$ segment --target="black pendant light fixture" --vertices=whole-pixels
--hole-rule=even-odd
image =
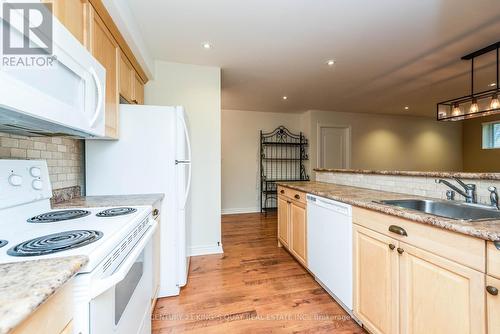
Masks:
[[[469,95],[442,102],[437,104],[437,121],[457,121],[500,113],[500,104],[499,97],[500,93],[499,72],[499,55],[500,41],[489,46],[464,56],[460,59],[471,61],[471,94]],[[496,50],[496,82],[494,88],[476,93],[474,93],[474,59],[477,57]]]

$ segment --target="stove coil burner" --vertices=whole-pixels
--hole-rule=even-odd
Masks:
[[[72,230],[48,235],[29,240],[21,243],[11,248],[7,252],[8,255],[21,257],[36,256],[50,254],[81,247],[97,241],[103,236],[103,232],[92,230]]]
[[[112,217],[125,215],[133,213],[137,211],[138,210],[134,208],[124,207],[119,207],[117,208],[112,208],[104,210],[96,214],[96,216],[101,217]]]
[[[0,248],[1,248],[8,244],[8,241],[4,240],[0,240]]]
[[[75,209],[73,210],[66,210],[54,211],[38,215],[27,220],[27,222],[32,223],[48,223],[57,222],[85,217],[85,216],[90,215],[90,211],[84,210],[79,210]]]

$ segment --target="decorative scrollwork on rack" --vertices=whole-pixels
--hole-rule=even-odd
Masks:
[[[265,132],[261,131],[260,142],[260,164],[261,186],[261,211],[266,212],[270,209],[275,209],[277,204],[277,187],[276,182],[283,181],[300,181],[309,180],[304,163],[308,160],[308,156],[307,152],[308,142],[302,132],[297,134],[292,133],[285,126],[280,126],[270,132]]]

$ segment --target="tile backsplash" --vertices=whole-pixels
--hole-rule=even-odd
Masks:
[[[330,172],[316,172],[315,180],[321,182],[332,183],[392,192],[436,198],[446,199],[446,192],[449,188],[442,184],[437,184],[434,177],[387,175],[352,173]],[[490,205],[490,194],[487,188],[495,185],[500,192],[500,180],[466,179],[463,182],[475,184],[477,188],[478,202],[484,204]],[[466,200],[461,196],[456,193],[456,200]],[[457,184],[454,180],[450,182]]]
[[[75,187],[80,186],[83,190],[84,180],[84,144],[83,140],[73,139],[65,137],[27,137],[3,133],[0,133],[0,159],[23,159],[46,160],[49,170],[49,174],[53,190],[71,187]]]

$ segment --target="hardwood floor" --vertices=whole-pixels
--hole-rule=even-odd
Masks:
[[[266,218],[259,214],[223,215],[222,222],[222,231],[224,255],[199,256],[191,258],[189,280],[187,286],[182,289],[180,296],[159,299],[154,310],[152,325],[154,334],[187,332],[194,333],[365,333],[331,297],[319,286],[309,273],[284,250],[277,247],[276,232],[276,215],[270,215]]]

